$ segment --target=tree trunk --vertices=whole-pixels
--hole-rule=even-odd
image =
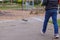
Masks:
[[[13,1],[13,0],[10,0],[12,5]]]
[[[22,11],[24,8],[24,0],[22,0]]]
[[[2,0],[2,7],[4,4],[4,0]]]

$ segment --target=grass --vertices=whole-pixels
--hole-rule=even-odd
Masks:
[[[4,10],[9,9],[15,9],[16,8],[17,9],[22,7],[19,5],[14,5],[16,6],[12,5],[3,5],[5,6],[0,6],[0,9]]]
[[[15,4],[9,5],[11,4],[7,4],[3,5],[0,5],[0,9],[4,10],[9,9],[17,9],[22,8],[22,5],[20,4]],[[40,6],[38,5],[34,5],[34,7]],[[24,8],[26,8],[26,5],[24,5]],[[30,6],[29,8],[31,8]]]
[[[58,26],[60,26],[60,19],[58,19],[58,20],[57,23],[58,21]],[[49,21],[49,23],[52,23],[52,21]]]

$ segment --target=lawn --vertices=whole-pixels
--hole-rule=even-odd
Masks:
[[[0,6],[0,9],[4,10],[9,9],[18,9],[22,7],[19,5],[2,5],[4,6]]]
[[[58,24],[60,27],[60,19],[58,19]],[[49,21],[49,23],[52,23],[52,21]]]

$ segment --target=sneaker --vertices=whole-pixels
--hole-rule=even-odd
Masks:
[[[44,34],[42,30],[41,32],[41,35],[44,35],[45,33]]]
[[[55,37],[53,38],[58,39],[59,38],[59,34],[57,34],[53,36]]]
[[[25,19],[22,19],[22,20],[27,22],[29,20]]]

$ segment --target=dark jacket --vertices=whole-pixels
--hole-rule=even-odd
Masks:
[[[44,1],[48,3],[45,4],[46,7],[44,8],[47,10],[54,9],[58,9],[58,0],[46,0],[48,1],[43,0],[43,2],[44,4]]]

